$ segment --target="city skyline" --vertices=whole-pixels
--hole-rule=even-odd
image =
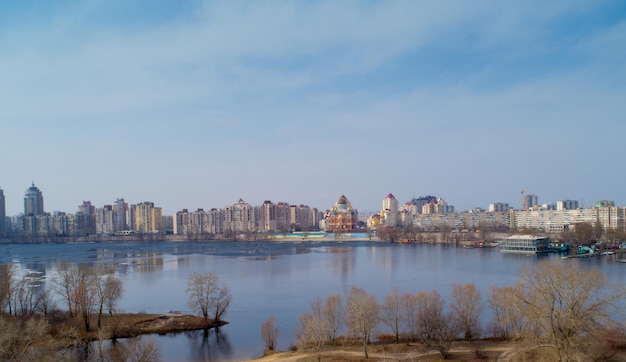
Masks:
[[[328,209],[343,192],[358,210],[379,211],[381,198],[392,192],[401,202],[427,194],[442,196],[459,211],[503,201],[518,209],[521,205],[520,189],[539,196],[539,203],[581,199],[584,206],[606,198],[625,205],[626,170],[619,167],[626,109],[626,3],[619,1],[575,1],[499,3],[477,1],[468,3],[363,1],[261,2],[229,1],[127,1],[77,2],[64,0],[1,3],[0,8],[0,96],[0,187],[4,190],[7,216],[23,212],[24,191],[32,181],[44,192],[46,211],[74,211],[84,199],[96,205],[112,204],[120,196],[130,202],[155,201],[167,215],[184,208],[223,207],[240,199],[257,206],[270,199]]]
[[[124,197],[116,197],[115,200],[99,204],[88,198],[79,202],[75,208],[66,210],[58,209],[47,210],[43,208],[44,198],[43,191],[33,182],[22,194],[22,210],[12,214],[6,207],[6,192],[0,185],[0,207],[5,206],[3,210],[6,216],[29,215],[40,215],[44,213],[51,214],[55,212],[61,212],[74,213],[80,211],[87,204],[94,209],[108,207],[123,210],[125,205],[151,203],[163,210],[162,206],[157,199],[137,200],[130,200]],[[451,201],[443,195],[433,195],[433,193],[425,193],[405,199],[397,198],[393,193],[389,193],[384,197],[380,197],[377,208],[369,209],[363,209],[353,205],[358,212],[367,214],[376,213],[386,210],[390,210],[390,205],[395,205],[396,210],[401,209],[403,205],[417,198],[434,197],[450,204],[455,212],[464,212],[476,209],[488,210],[490,206],[508,205],[513,209],[523,210],[522,200],[518,200],[519,204],[505,200],[497,200],[487,201],[480,205],[468,208],[457,208],[453,200]],[[290,205],[304,205],[317,209],[321,212],[331,209],[334,202],[327,205],[312,204],[290,200],[279,199],[271,200],[267,198],[257,204],[240,198],[224,205],[209,205],[187,206],[174,210],[165,209],[162,215],[171,215],[182,210],[188,210],[193,211],[197,209],[219,209],[243,202],[255,206],[259,206],[268,201],[275,203],[286,203]],[[525,206],[534,206],[551,205],[556,207],[560,204],[575,208],[585,208],[594,206],[596,203],[609,201],[620,207],[625,205],[615,202],[615,198],[607,198],[590,200],[586,203],[582,200],[570,199],[564,199],[545,201],[539,195],[527,193],[521,197],[532,198],[534,202]],[[35,208],[39,209],[36,213],[26,212]],[[347,193],[341,193],[338,197],[343,197]],[[390,198],[396,201],[390,204]]]

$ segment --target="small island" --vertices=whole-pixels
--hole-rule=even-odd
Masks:
[[[202,317],[188,314],[172,313],[163,314],[143,313],[124,313],[104,316],[101,321],[102,325],[100,330],[94,330],[87,332],[87,339],[92,340],[104,339],[129,338],[147,334],[162,334],[175,333],[196,330],[202,330],[214,328],[218,328],[229,323],[225,321],[216,321],[212,319],[206,319]],[[51,325],[68,323],[72,324],[73,320],[65,321],[59,320],[57,321],[51,321]]]
[[[117,304],[123,294],[123,284],[115,275],[113,266],[78,264],[67,263],[60,266],[56,275],[49,280],[48,287],[43,287],[45,278],[35,271],[21,275],[14,264],[0,264],[0,339],[2,343],[0,350],[0,360],[38,360],[63,359],[67,356],[87,360],[90,355],[97,354],[100,358],[129,355],[138,353],[150,357],[144,360],[158,360],[160,351],[154,341],[148,340],[142,341],[140,337],[147,334],[164,334],[200,330],[216,329],[228,323],[222,319],[231,303],[232,297],[228,287],[219,281],[219,277],[213,272],[191,274],[187,284],[188,306],[199,315],[186,314],[171,311],[167,313],[128,313],[118,310]]]

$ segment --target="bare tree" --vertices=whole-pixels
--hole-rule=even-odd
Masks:
[[[48,313],[52,310],[56,308],[56,303],[54,299],[51,291],[47,288],[38,288],[37,291],[35,306],[36,312],[45,317],[48,317]]]
[[[523,290],[522,285],[518,284],[514,286],[497,287],[492,286],[489,291],[489,303],[493,317],[492,326],[492,333],[497,337],[503,339],[511,339],[509,338],[521,339],[536,333],[533,329],[533,324],[525,317],[527,305],[519,303],[519,299],[523,297]]]
[[[113,315],[113,312],[118,302],[121,298],[123,294],[124,290],[122,282],[118,278],[112,277],[107,279],[106,286],[106,292],[104,295],[104,299],[105,305],[109,314],[109,315]]]
[[[450,307],[453,320],[463,335],[464,339],[469,341],[479,337],[481,329],[480,326],[480,317],[482,309],[480,291],[476,289],[474,284],[471,283],[463,285],[453,285],[451,296],[452,297]]]
[[[96,280],[91,266],[84,264],[77,265],[75,264],[63,263],[60,267],[57,275],[53,280],[53,284],[52,288],[64,299],[68,306],[68,311],[71,316],[79,316],[82,320],[86,331],[89,331],[90,327],[91,316],[94,310],[96,299]]]
[[[199,311],[205,319],[209,319],[209,312],[212,308],[215,296],[219,288],[219,278],[214,272],[204,273],[205,274],[194,273],[187,279],[187,288],[186,290],[189,295],[188,305],[193,310]]]
[[[377,230],[377,234],[380,240],[382,240],[392,242],[396,242],[401,239],[402,233],[401,229],[395,227],[384,227]]]
[[[618,230],[615,228],[607,228],[604,235],[608,243],[608,245],[616,245],[616,244],[618,237]]]
[[[418,301],[417,296],[411,293],[407,293],[402,295],[402,314],[407,330],[408,335],[411,340],[414,341],[419,338],[419,328]]]
[[[53,280],[52,288],[62,297],[67,305],[69,315],[73,317],[75,315],[74,300],[73,295],[74,297],[76,286],[76,280],[75,265],[67,263],[61,263],[56,275]]]
[[[376,300],[375,296],[369,294],[364,290],[353,286],[347,298],[344,319],[349,333],[353,335],[363,343],[365,357],[368,358],[368,349],[367,347],[370,342],[370,336],[374,328],[377,326],[379,310],[379,306]]]
[[[225,315],[232,301],[232,296],[229,288],[225,285],[221,285],[223,286],[218,287],[211,301],[211,305],[214,311],[213,316],[215,322],[220,322],[223,315]]]
[[[395,337],[396,343],[400,343],[400,333],[404,323],[403,312],[403,303],[402,296],[397,288],[394,288],[391,294],[385,297],[385,299],[380,309],[381,313],[381,321],[390,328]]]
[[[541,332],[537,337],[556,352],[560,361],[568,361],[588,358],[585,349],[586,342],[605,325],[611,321],[611,314],[614,302],[621,299],[625,295],[623,285],[618,285],[607,288],[607,276],[598,270],[592,269],[581,273],[576,264],[550,261],[545,261],[536,266],[532,270],[527,267],[522,269],[520,276],[524,293],[518,296],[518,302],[526,306],[525,317],[537,326]]]
[[[225,284],[219,285],[219,277],[213,272],[201,274],[194,273],[188,278],[187,285],[187,292],[189,295],[188,305],[194,310],[199,311],[206,320],[212,315],[214,322],[219,323],[223,315],[225,315],[232,301],[232,296],[229,289]]]
[[[76,276],[75,280],[76,282],[73,296],[75,303],[75,310],[82,320],[86,331],[90,330],[91,317],[94,310],[96,298],[96,281],[89,266],[85,265],[79,265],[76,269]]]
[[[342,299],[341,295],[332,295],[327,297],[324,303],[322,305],[322,299],[318,297],[312,300],[310,304],[311,306],[313,315],[317,318],[326,321],[328,328],[326,328],[327,333],[326,340],[334,344],[339,328],[341,327],[343,311],[342,306]]]
[[[576,235],[574,231],[570,228],[565,229],[559,233],[558,238],[561,242],[568,243],[573,241],[576,239]]]
[[[113,270],[107,270],[106,268],[100,269],[94,268],[93,272],[95,297],[96,301],[97,315],[97,324],[99,329],[101,326],[101,318],[105,308],[108,307],[109,313],[112,314],[113,307],[121,297],[123,292],[122,282],[113,275]]]
[[[262,324],[261,331],[261,337],[265,344],[266,351],[274,351],[276,347],[277,342],[280,331],[276,319],[276,317],[272,315],[269,319]]]
[[[591,240],[593,237],[593,227],[591,223],[585,222],[580,222],[575,225],[575,235],[578,242],[582,244],[586,245],[590,244]]]
[[[322,299],[318,297],[312,300],[310,304],[313,313],[305,313],[299,316],[299,324],[296,330],[296,334],[298,337],[298,343],[303,346],[312,346],[316,352],[318,360],[320,359],[319,353],[326,343],[334,343],[336,338],[337,333],[341,325],[342,315],[342,299],[340,295],[332,295],[327,297],[323,304]]]
[[[16,280],[15,275],[17,271],[17,266],[14,264],[0,264],[0,312],[6,311],[9,315],[13,313],[13,304],[12,306],[13,293],[15,292],[15,288]]]
[[[323,348],[328,340],[330,326],[328,320],[321,315],[317,315],[307,312],[302,314],[298,317],[299,323],[297,328],[298,344],[304,347],[309,346],[313,346],[313,348],[316,353],[318,361],[321,359],[320,354],[321,349]]]
[[[29,279],[23,277],[18,280],[15,286],[13,294],[13,299],[14,311],[15,315],[19,315],[26,316],[34,314],[35,308],[34,288]]]
[[[438,351],[444,359],[448,356],[451,345],[457,333],[450,317],[444,313],[444,302],[436,291],[433,290],[431,293],[420,292],[417,296],[418,316],[418,321],[420,336],[424,343],[428,346]]]
[[[595,241],[600,241],[604,235],[605,234],[605,230],[601,222],[596,221],[593,225],[593,237]]]
[[[334,344],[339,330],[341,326],[343,313],[343,303],[341,295],[337,294],[338,295],[332,295],[327,297],[325,303],[321,309],[322,315],[326,320],[328,324],[328,334],[327,338],[330,342]]]

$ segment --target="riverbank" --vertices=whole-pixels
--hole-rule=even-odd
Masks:
[[[101,339],[128,338],[146,334],[163,334],[215,328],[228,324],[224,321],[216,322],[213,320],[193,315],[173,313],[163,314],[131,313],[122,313],[124,314],[102,315],[101,324],[101,328],[97,329],[97,316],[91,316],[90,323],[90,331],[86,333],[86,339],[94,340]],[[80,319],[76,318],[49,318],[49,323],[53,329],[58,329],[64,327],[71,327],[84,328],[84,325]]]
[[[431,362],[444,360],[440,353],[420,343],[373,343],[368,346],[368,358],[364,357],[363,345],[339,346],[330,346],[325,348],[318,354],[311,350],[286,351],[274,352],[261,357],[243,361],[254,362],[300,362],[323,361],[378,362],[388,361],[407,362],[412,361]],[[445,361],[481,361],[490,362],[535,361],[544,362],[556,360],[558,357],[553,350],[540,344],[529,344],[522,341],[506,341],[486,339],[469,342],[465,341],[453,342]],[[599,349],[595,353],[595,360],[618,361],[626,361],[626,351],[619,346],[598,345]]]
[[[383,361],[441,361],[442,357],[440,353],[420,343],[373,343],[367,347],[369,358],[365,359],[362,345],[342,346],[332,346],[324,348],[319,355],[321,361],[366,361],[370,362]],[[493,361],[508,361],[508,357],[512,355],[517,347],[516,342],[502,341],[482,340],[470,343],[461,341],[453,343],[447,361],[466,361],[470,360]],[[265,362],[303,362],[317,360],[317,355],[314,351],[305,350],[301,351],[283,351],[270,353],[265,356],[246,361]]]
[[[353,241],[388,242],[392,241],[365,233],[336,233],[324,234],[289,233],[285,234],[260,234],[240,235],[236,237],[228,237],[224,235],[199,235],[189,236],[185,235],[155,234],[109,235],[95,235],[74,237],[70,236],[60,237],[26,237],[0,238],[0,244],[49,244],[82,243],[141,242],[220,242],[229,241],[252,242],[305,242],[310,243],[332,241],[346,242]],[[458,245],[471,244],[477,244],[480,240],[471,233],[454,235],[447,233],[424,233],[416,235],[415,240],[399,239],[392,242],[422,243],[437,244],[437,243]],[[493,234],[492,239],[500,239],[510,235],[506,233]]]

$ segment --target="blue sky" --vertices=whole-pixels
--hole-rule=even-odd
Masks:
[[[100,207],[122,196],[130,203],[153,201],[168,214],[184,208],[220,208],[242,199],[256,206],[266,200],[328,208],[344,193],[360,211],[380,209],[382,199],[391,191],[401,202],[431,193],[462,210],[504,201],[519,208],[521,188],[538,195],[540,203],[569,199],[583,200],[585,205],[604,198],[626,206],[623,138],[626,134],[626,5],[624,1],[527,1],[521,2],[445,1],[91,1],[13,1],[0,3],[0,186],[4,191],[9,216],[23,211],[23,194],[33,180],[44,194],[46,211],[73,211],[86,199]]]

